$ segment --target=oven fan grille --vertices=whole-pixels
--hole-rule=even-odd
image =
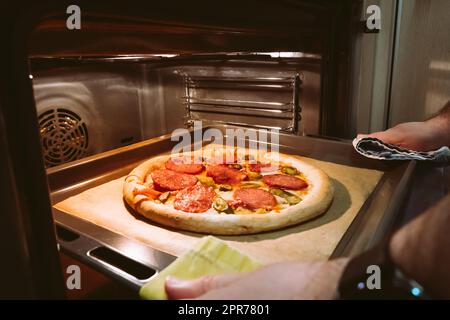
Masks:
[[[39,115],[39,123],[41,139],[46,167],[51,167],[78,159],[86,155],[89,143],[88,130],[86,124],[79,115],[69,110],[62,108],[58,108],[49,110]]]

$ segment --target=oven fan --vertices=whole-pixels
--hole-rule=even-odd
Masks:
[[[41,139],[46,167],[51,167],[78,159],[86,155],[89,143],[87,126],[80,116],[69,110],[62,108],[47,110],[38,116]]]

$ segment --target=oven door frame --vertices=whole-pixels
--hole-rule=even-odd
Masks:
[[[0,82],[0,132],[1,136],[0,152],[1,182],[0,205],[0,224],[2,228],[0,235],[3,262],[0,266],[1,284],[0,297],[7,299],[60,299],[65,298],[64,280],[59,258],[45,169],[42,155],[36,111],[28,62],[28,37],[36,20],[35,16],[26,13],[31,11],[40,17],[45,5],[40,8],[25,1],[17,1],[8,5],[6,10],[1,10],[1,22],[0,35],[5,45],[0,54]],[[24,12],[24,8],[35,8],[37,9]]]

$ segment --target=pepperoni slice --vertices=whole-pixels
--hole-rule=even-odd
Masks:
[[[225,165],[212,165],[207,168],[207,176],[212,177],[215,182],[219,184],[236,184],[247,178],[246,174],[236,169],[230,168]]]
[[[265,190],[259,189],[239,189],[235,191],[233,196],[235,200],[241,202],[243,206],[249,209],[255,209],[262,208],[267,210],[271,210],[277,203],[275,197],[269,192]]]
[[[271,164],[269,163],[264,164],[259,162],[257,163],[249,164],[249,170],[253,172],[258,172],[264,171],[264,168],[270,168],[271,166]]]
[[[193,186],[186,188],[178,192],[175,197],[174,204],[174,208],[180,210],[187,212],[193,213],[197,213],[204,212],[211,208],[212,202],[216,194],[212,187],[208,187],[201,184],[198,184]]]
[[[170,170],[164,169],[159,169],[161,170],[156,170],[151,173],[151,175],[155,188],[162,191],[170,191],[183,189],[194,185],[197,183],[197,179],[195,176],[187,174],[175,172]]]
[[[183,159],[179,158],[171,158],[165,163],[165,167],[170,170],[180,173],[191,174],[197,174],[202,172],[204,168],[205,167],[201,164],[193,163],[184,163]]]
[[[279,188],[283,189],[298,190],[305,188],[308,186],[307,182],[303,180],[296,177],[280,174],[274,174],[272,175],[267,175],[263,176],[263,182],[270,186],[271,187]]]

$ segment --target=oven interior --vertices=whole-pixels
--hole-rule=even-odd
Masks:
[[[236,54],[208,55],[198,57],[123,57],[78,59],[70,58],[33,58],[31,62],[34,94],[45,162],[48,168],[165,134],[180,128],[192,128],[194,121],[202,121],[203,125],[219,124],[268,129],[295,135],[320,135],[321,105],[320,91],[321,83],[321,58],[304,58],[301,53],[247,53],[243,55]]]

